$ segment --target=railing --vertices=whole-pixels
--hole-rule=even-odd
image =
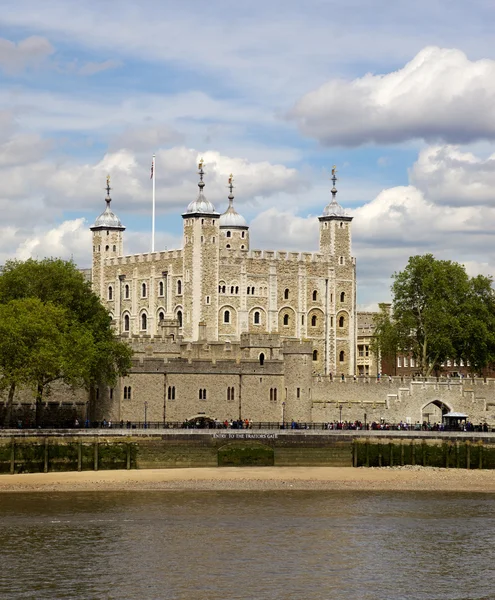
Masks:
[[[374,433],[400,432],[404,434],[422,432],[440,433],[446,432],[488,433],[495,430],[486,424],[473,425],[469,423],[465,430],[464,426],[456,428],[437,424],[431,425],[427,423],[408,424],[404,423],[390,424],[352,422],[324,422],[320,423],[298,422],[288,422],[234,421],[224,422],[200,420],[195,422],[189,421],[180,422],[176,421],[126,421],[114,422],[110,421],[94,422],[87,422],[82,424],[62,425],[45,424],[37,429],[71,429],[75,431],[102,430],[183,430],[261,430],[314,431],[349,432],[356,431]],[[27,424],[16,429],[35,429],[34,425]]]

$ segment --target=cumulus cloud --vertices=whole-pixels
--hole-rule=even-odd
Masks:
[[[420,152],[418,159],[410,170],[410,182],[423,192],[431,201],[437,204],[452,206],[476,205],[495,205],[495,153],[487,158],[481,158],[456,146],[432,146],[424,149]]]
[[[4,38],[0,38],[0,67],[8,73],[12,73],[24,70],[25,68],[37,66],[53,53],[54,49],[50,42],[44,37],[38,36],[32,36],[16,43]]]
[[[495,139],[495,60],[470,61],[462,51],[455,49],[443,49],[436,47],[426,47],[401,69],[384,75],[369,74],[353,80],[332,80],[301,98],[290,112],[289,117],[295,120],[304,134],[315,138],[325,145],[357,146],[368,143],[383,144],[398,143],[413,139],[423,139],[431,142],[441,140],[450,143],[464,143],[481,139]]]

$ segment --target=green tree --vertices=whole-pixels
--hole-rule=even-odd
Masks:
[[[418,369],[425,377],[448,359],[461,359],[469,363],[473,371],[479,371],[495,359],[495,338],[492,332],[495,326],[495,301],[490,278],[482,276],[470,279],[463,266],[455,262],[435,259],[431,254],[411,257],[405,269],[393,275],[392,293],[393,301],[389,317],[383,311],[376,317],[376,337],[375,346],[390,356],[392,351],[412,354],[416,361]]]
[[[73,263],[56,259],[30,260],[24,262],[12,261],[7,262],[0,280],[0,305],[13,319],[17,310],[18,325],[12,327],[10,339],[28,339],[34,329],[38,336],[28,355],[28,359],[20,353],[16,364],[24,364],[24,373],[16,379],[16,385],[29,384],[36,390],[37,422],[40,416],[40,407],[46,387],[55,380],[62,380],[70,385],[82,385],[88,388],[102,384],[113,385],[119,375],[125,375],[130,367],[132,352],[128,345],[116,339],[111,327],[110,316],[81,274]],[[0,356],[0,363],[6,363],[9,354],[0,342],[0,353],[5,352],[5,360]],[[4,386],[9,386],[8,378],[4,378]],[[29,299],[38,301],[32,304],[26,303]],[[43,321],[46,327],[41,327]]]

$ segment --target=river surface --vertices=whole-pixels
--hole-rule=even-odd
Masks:
[[[29,599],[147,600],[152,599],[190,600],[251,599],[284,600],[343,599],[350,600],[419,599],[423,600],[495,599],[495,499],[492,495],[394,492],[255,491],[215,492],[134,491],[130,492],[24,493],[0,494],[0,600]]]

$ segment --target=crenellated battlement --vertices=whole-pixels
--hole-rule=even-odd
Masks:
[[[176,259],[183,259],[183,249],[174,249],[176,250],[163,251],[151,253],[146,253],[122,256],[111,258],[105,258],[103,261],[104,266],[121,266],[145,263],[168,261]]]

